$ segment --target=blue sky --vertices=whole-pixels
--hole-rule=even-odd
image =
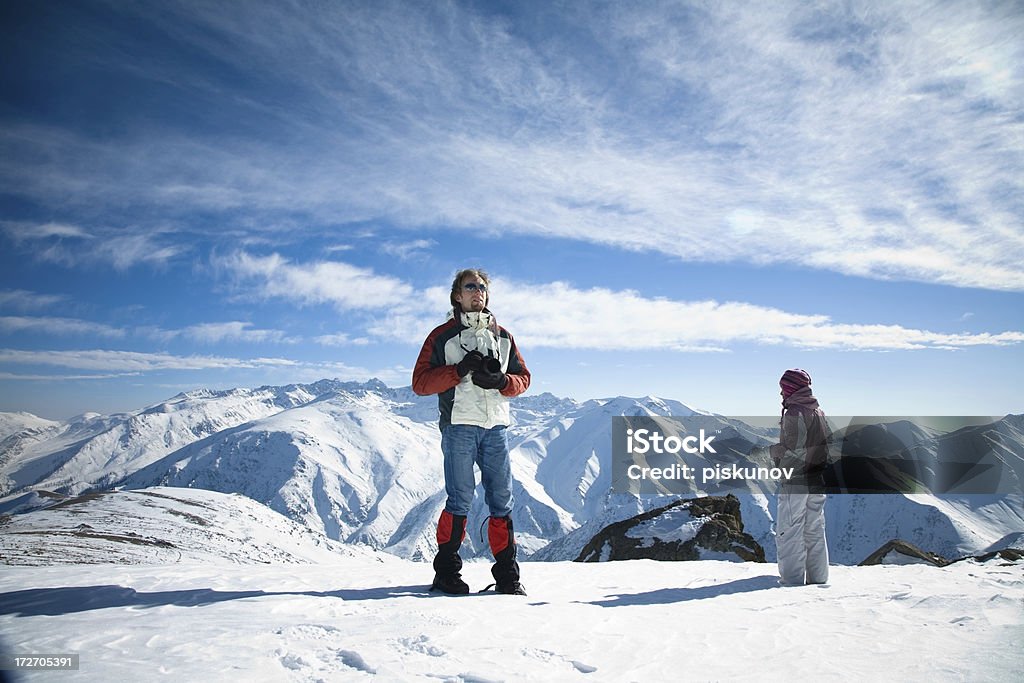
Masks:
[[[422,338],[446,313],[448,284],[458,267],[483,266],[493,277],[491,309],[514,335],[535,378],[532,389],[580,399],[653,394],[734,416],[776,413],[778,376],[789,367],[807,368],[826,410],[834,414],[999,415],[1024,409],[1024,8],[1013,2],[673,3],[649,2],[29,2],[10,0],[0,10],[0,409],[55,417],[138,409],[187,389],[284,384],[333,377],[406,385]]]

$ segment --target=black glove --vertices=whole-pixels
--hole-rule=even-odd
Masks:
[[[461,361],[456,366],[457,372],[460,378],[473,371],[479,370],[482,366],[484,358],[482,354],[477,349],[467,353]]]
[[[472,376],[472,380],[475,385],[484,389],[503,389],[507,386],[508,380],[507,376],[504,372],[491,373],[483,371],[475,371]]]

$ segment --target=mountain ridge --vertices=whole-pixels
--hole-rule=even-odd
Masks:
[[[409,387],[390,388],[375,379],[365,383],[322,380],[308,384],[184,392],[135,412],[110,416],[88,415],[62,423],[21,416],[0,419],[0,423],[26,425],[0,441],[0,512],[19,512],[46,504],[33,490],[51,490],[66,496],[119,487],[131,489],[167,485],[242,494],[333,540],[367,545],[415,560],[432,557],[436,519],[444,503],[436,398],[416,396]],[[514,422],[508,431],[516,501],[514,515],[522,555],[541,560],[571,559],[604,526],[675,500],[680,496],[631,496],[611,491],[611,418],[621,415],[659,417],[691,415],[723,429],[732,429],[728,420],[670,399],[616,397],[579,402],[545,393],[512,401]],[[930,495],[888,497],[831,496],[827,509],[832,560],[853,565],[888,540],[902,537],[933,552],[953,556],[967,554],[1024,529],[1024,514],[1007,499],[946,500]],[[745,528],[774,560],[771,497],[755,491],[740,496]],[[1011,420],[979,435],[965,433],[960,439],[990,438],[996,432],[1009,456],[1024,453],[1021,420]],[[464,552],[467,557],[488,557],[487,541],[476,530],[487,515],[482,495],[475,497]],[[744,439],[763,439],[769,432],[745,432]]]

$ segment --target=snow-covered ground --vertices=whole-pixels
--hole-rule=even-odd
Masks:
[[[453,597],[427,593],[432,567],[358,545],[338,543],[244,497],[194,489],[160,487],[93,494],[0,520],[0,603],[0,654],[27,655],[78,654],[80,670],[26,673],[23,681],[125,680],[281,681],[414,680],[481,681],[554,680],[616,681],[758,679],[1008,680],[1024,665],[1024,563],[963,561],[942,569],[927,565],[833,566],[831,586],[781,589],[772,564],[713,561],[662,563],[644,560],[606,563],[523,562],[527,598],[490,593]],[[468,562],[463,574],[475,590],[490,583],[489,562]]]
[[[381,553],[379,557],[339,557],[337,562],[309,565],[196,565],[5,567],[0,574],[0,636],[6,652],[22,654],[80,654],[80,670],[24,674],[23,681],[133,680],[279,681],[419,680],[436,681],[869,680],[1018,680],[1024,661],[1024,566],[964,561],[942,569],[929,566],[833,567],[830,586],[779,588],[774,565],[710,561],[663,564],[646,560],[595,564],[525,563],[522,572],[529,597],[481,594],[453,597],[425,593],[430,567]],[[463,572],[474,590],[489,582],[489,564],[473,561]]]

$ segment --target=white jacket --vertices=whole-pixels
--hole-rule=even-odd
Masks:
[[[511,340],[504,335],[494,336],[491,314],[484,312],[461,313],[461,321],[466,329],[446,342],[444,348],[446,364],[454,365],[461,361],[466,354],[475,349],[486,357],[498,358],[501,363],[501,372],[507,372],[512,347]],[[509,399],[498,391],[482,389],[474,384],[470,372],[456,386],[451,418],[452,424],[463,424],[479,426],[488,429],[501,425],[508,426],[511,421]]]
[[[424,342],[413,369],[412,388],[419,395],[437,394],[438,400],[440,430],[453,423],[479,426],[487,429],[510,424],[509,399],[526,391],[530,384],[531,376],[511,334],[497,324],[489,311],[466,313],[459,311],[457,320],[453,309],[445,323],[432,330]],[[471,375],[459,377],[456,366],[470,351],[478,351],[486,357],[497,358],[508,382],[501,390],[483,389],[473,384]]]

